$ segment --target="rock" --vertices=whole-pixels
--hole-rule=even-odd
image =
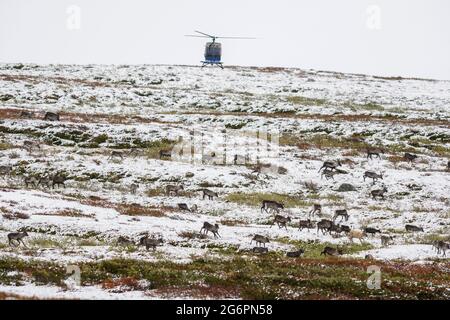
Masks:
[[[356,191],[356,188],[352,185],[347,183],[343,183],[338,189],[337,191],[340,192],[347,192]]]

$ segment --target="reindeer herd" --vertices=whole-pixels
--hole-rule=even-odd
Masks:
[[[299,231],[316,229],[317,234],[328,235],[335,237],[346,236],[351,243],[355,239],[362,243],[365,238],[380,235],[381,246],[387,246],[393,242],[394,236],[385,233],[378,229],[370,227],[364,227],[360,229],[355,229],[344,223],[348,222],[350,215],[347,209],[336,209],[331,219],[311,220],[316,216],[321,217],[323,209],[321,204],[315,203],[307,215],[307,219],[299,219],[297,226]],[[274,216],[270,225],[270,229],[276,224],[279,228],[287,230],[292,223],[292,218],[281,214],[285,207],[283,203],[271,200],[263,200],[260,209],[261,214],[269,214]],[[23,182],[26,187],[32,187],[36,188],[40,186],[46,188],[65,187],[66,177],[57,172],[38,176],[23,176]],[[322,178],[333,179],[335,175],[348,173],[340,167],[343,163],[339,160],[328,160],[323,163],[319,170]],[[250,244],[257,243],[252,252],[259,253],[267,253],[268,249],[265,245],[271,242],[268,236],[257,234],[252,237]],[[210,232],[215,239],[220,238],[218,223],[213,224],[205,221],[200,230],[200,235],[207,236]],[[154,249],[165,242],[161,238],[157,239],[153,237],[146,236],[139,239],[138,245]],[[26,231],[7,234],[9,246],[25,245],[23,239],[28,235]],[[165,190],[165,196],[179,196],[184,189],[183,185],[166,185]],[[364,171],[363,180],[371,179],[374,186],[379,180],[383,180],[383,174],[372,171]],[[383,185],[381,189],[370,190],[370,197],[375,200],[384,199],[388,189]],[[211,201],[219,197],[218,193],[208,189],[199,189],[202,199]],[[433,245],[438,254],[446,255],[446,250],[450,249],[450,244],[443,241],[436,241]],[[380,148],[367,148],[367,159],[381,158],[384,150]],[[125,156],[132,156],[137,151],[132,149],[130,152],[112,151],[108,160],[117,158],[123,160]],[[38,142],[28,140],[23,142],[23,148],[30,152],[42,149]],[[337,256],[343,253],[342,248],[334,248],[326,246],[320,254],[324,255]],[[178,203],[178,210],[192,213],[197,212],[197,205],[189,206],[185,203]],[[51,121],[60,121],[60,114],[48,112],[44,116],[44,120]],[[11,175],[13,171],[12,166],[2,165],[0,169],[0,174],[4,176]],[[405,228],[406,232],[424,232],[423,227],[407,224]],[[285,253],[287,257],[299,257],[303,255],[305,250],[301,248],[297,250]],[[123,245],[131,245],[135,242],[120,235],[116,243]],[[404,153],[404,159],[408,162],[414,162],[419,156],[409,153]],[[171,150],[162,150],[158,153],[160,159],[171,157]],[[33,118],[33,113],[24,110],[20,115],[21,118]],[[139,186],[134,183],[130,188],[131,193],[135,193]],[[447,164],[447,169],[450,170],[450,160]]]

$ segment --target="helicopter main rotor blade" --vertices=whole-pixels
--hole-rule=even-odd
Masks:
[[[250,37],[223,37],[219,36],[215,38],[220,39],[256,39],[258,38]]]
[[[186,37],[190,37],[205,38],[210,38],[206,36],[194,35],[185,35]]]
[[[218,38],[216,37],[199,31],[197,31],[196,29],[195,32],[211,38]]]

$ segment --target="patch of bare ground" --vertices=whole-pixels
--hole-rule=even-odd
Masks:
[[[123,204],[112,203],[106,200],[95,196],[93,196],[86,199],[79,201],[84,204],[97,207],[110,208],[114,209],[123,215],[134,216],[143,216],[164,217],[168,213],[175,211],[175,209],[171,207],[164,206],[160,207],[154,206],[143,206],[139,204],[135,203],[127,204],[121,203]]]
[[[76,113],[60,112],[60,118],[61,122],[91,123],[119,124],[131,124],[135,123],[158,124],[177,124],[177,122],[168,122],[164,121],[154,118],[146,118],[138,116],[125,116],[113,114],[90,114]],[[0,119],[20,119],[22,109],[8,108],[0,108]],[[32,119],[38,119],[38,113],[42,113],[41,117],[39,119],[43,119],[43,113],[39,111],[35,111],[35,117]]]

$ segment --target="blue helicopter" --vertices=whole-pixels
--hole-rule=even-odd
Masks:
[[[221,60],[222,51],[222,47],[221,43],[216,42],[216,39],[254,39],[256,38],[244,37],[229,37],[215,36],[204,33],[199,31],[194,31],[200,35],[185,35],[189,37],[209,38],[213,40],[206,43],[205,47],[204,56],[204,61],[201,61],[203,67],[208,65],[217,66],[223,69],[223,63]]]

